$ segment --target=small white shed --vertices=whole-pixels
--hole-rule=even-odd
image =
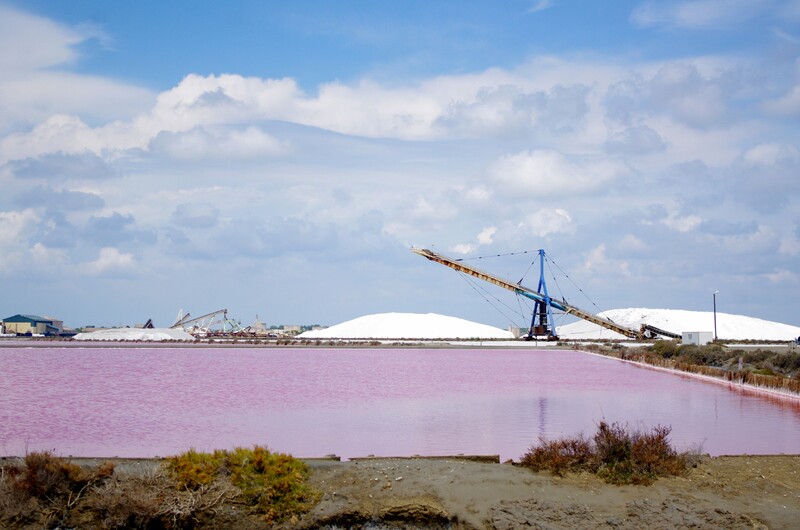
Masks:
[[[709,343],[713,341],[713,333],[709,331],[696,331],[688,332],[684,331],[682,334],[682,345],[692,344],[699,345],[704,345]]]

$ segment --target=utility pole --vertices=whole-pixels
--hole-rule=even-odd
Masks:
[[[720,291],[715,291],[713,294],[713,309],[714,331],[714,341],[718,340],[717,339],[717,328],[716,307],[716,295]]]

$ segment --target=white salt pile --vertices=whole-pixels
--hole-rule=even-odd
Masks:
[[[609,310],[598,314],[621,325],[638,330],[642,322],[679,335],[683,332],[714,332],[714,312],[637,308]],[[800,327],[763,320],[757,318],[716,312],[718,338],[724,340],[760,340],[787,341],[795,339],[800,336]],[[624,336],[583,320],[557,327],[558,337],[566,339],[624,339]]]
[[[514,339],[511,332],[490,326],[452,317],[430,313],[426,314],[402,313],[386,313],[363,316],[325,329],[304,332],[297,337],[307,339],[322,338],[351,339]]]
[[[364,316],[321,330],[310,331],[300,334],[298,338],[311,339],[514,339],[509,331],[453,317],[435,314],[385,313]],[[621,325],[637,330],[643,322],[678,334],[684,332],[714,332],[713,312],[638,308],[607,310],[599,314]],[[790,341],[800,336],[800,327],[767,321],[751,317],[717,312],[717,334],[719,339],[741,340]],[[557,328],[558,336],[565,339],[625,339],[625,337],[589,322],[580,320]]]
[[[152,328],[148,329],[134,328],[117,328],[113,329],[105,329],[84,333],[80,333],[74,336],[74,340],[101,341],[167,341],[171,340],[186,341],[191,341],[195,340],[193,336],[182,330],[166,328]]]

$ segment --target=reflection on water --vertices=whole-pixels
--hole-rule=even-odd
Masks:
[[[63,455],[122,456],[164,456],[193,447],[200,450],[259,444],[300,456],[318,456],[333,453],[346,457],[370,455],[500,454],[502,459],[519,457],[535,440],[583,432],[590,436],[600,420],[623,422],[642,429],[661,424],[673,427],[672,439],[680,449],[699,445],[710,454],[800,453],[800,402],[752,394],[730,385],[712,384],[574,351],[413,349],[77,348],[0,349],[0,454],[49,449]]]

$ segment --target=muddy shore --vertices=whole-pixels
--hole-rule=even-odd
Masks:
[[[589,474],[572,474],[562,478],[507,464],[491,464],[452,460],[418,460],[408,459],[313,463],[312,483],[323,493],[322,500],[306,518],[302,528],[317,528],[319,523],[382,520],[404,517],[413,522],[417,514],[429,522],[469,529],[571,528],[797,528],[800,521],[800,456],[734,456],[702,459],[685,477],[659,479],[653,486],[612,486]]]
[[[570,529],[585,528],[648,529],[687,528],[769,528],[782,529],[797,528],[800,520],[800,456],[744,456],[702,457],[686,476],[659,479],[652,486],[612,486],[592,475],[581,473],[558,477],[546,472],[536,473],[516,465],[467,461],[456,458],[382,458],[345,461],[307,459],[312,471],[309,482],[319,493],[319,501],[311,511],[299,518],[280,524],[277,528],[323,529],[353,528],[362,529],[413,528],[493,529],[537,528]],[[215,504],[191,523],[194,528],[269,528],[262,519],[235,502],[224,500]],[[150,484],[157,485],[162,461],[149,459],[115,459],[116,489],[145,476]],[[75,463],[88,467],[100,466],[101,460],[73,459]],[[83,522],[98,521],[87,511],[83,511]],[[87,492],[85,501],[90,505],[92,492]]]

